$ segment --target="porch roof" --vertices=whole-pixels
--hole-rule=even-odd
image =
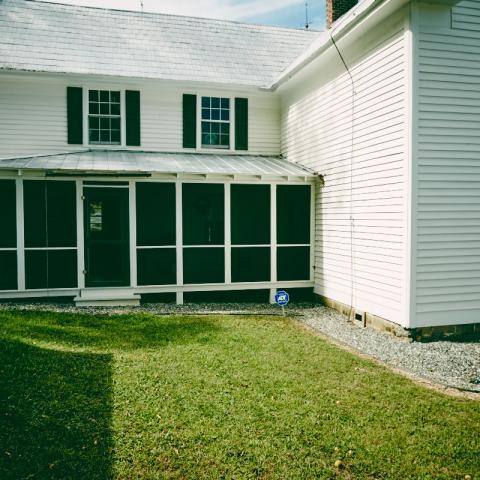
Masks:
[[[315,177],[315,172],[276,156],[230,155],[224,154],[170,153],[103,150],[89,150],[77,152],[4,159],[0,160],[0,170],[41,170],[61,174],[91,174],[100,175],[104,173],[109,175],[116,174],[122,175],[149,174],[170,174],[233,175],[272,176],[273,177],[286,176]]]

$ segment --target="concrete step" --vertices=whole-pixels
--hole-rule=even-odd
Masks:
[[[96,289],[84,289],[80,291],[80,295],[74,298],[75,305],[79,307],[102,306],[136,306],[140,305],[140,295],[133,293],[132,289],[118,288],[119,289],[114,288],[102,289],[94,288]]]

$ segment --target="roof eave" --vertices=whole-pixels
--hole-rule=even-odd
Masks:
[[[450,6],[458,4],[461,0],[363,0],[343,16],[336,21],[329,30],[325,31],[323,35],[314,42],[315,47],[305,58],[299,57],[269,86],[268,90],[274,91],[287,82],[297,73],[321,55],[326,50],[333,45],[332,38],[337,41],[352,29],[367,16],[373,14],[378,14],[381,8],[389,7],[389,10],[395,10],[410,2]]]

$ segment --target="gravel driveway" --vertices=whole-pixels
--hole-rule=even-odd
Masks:
[[[407,341],[382,332],[352,324],[341,314],[330,308],[308,304],[286,307],[286,313],[307,326],[331,338],[335,341],[378,360],[396,369],[404,371],[418,378],[446,387],[480,393],[480,341],[437,341],[425,343]],[[81,312],[93,314],[106,314],[110,315],[134,311],[158,314],[213,314],[213,313],[278,315],[282,313],[279,307],[266,304],[189,304],[178,306],[174,304],[146,304],[139,307],[120,307],[116,308],[96,307],[84,307],[79,309],[69,304],[6,304],[0,304],[0,309],[6,309]]]

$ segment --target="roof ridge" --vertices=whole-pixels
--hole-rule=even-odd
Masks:
[[[80,5],[68,3],[57,2],[46,0],[20,0],[23,1],[39,4],[56,5],[56,6],[67,7],[75,9],[88,9],[132,14],[140,16],[157,16],[199,20],[207,22],[213,22],[249,26],[275,30],[281,30],[301,33],[305,33],[305,36],[310,35],[312,36],[321,32],[322,31],[293,27],[271,25],[249,22],[244,22],[236,20],[230,20],[215,18],[185,15],[146,11],[132,10],[117,8],[112,8],[87,5]]]

